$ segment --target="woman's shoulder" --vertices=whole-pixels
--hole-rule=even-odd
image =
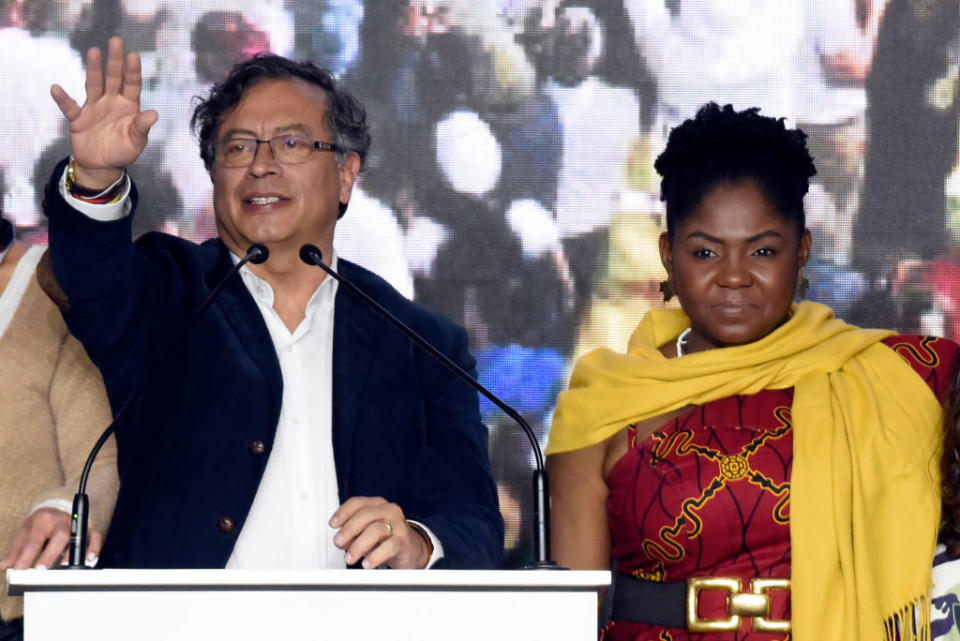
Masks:
[[[910,334],[898,334],[887,337],[883,342],[908,363],[929,386],[942,403],[945,399],[960,352],[960,346],[955,341],[941,337]]]

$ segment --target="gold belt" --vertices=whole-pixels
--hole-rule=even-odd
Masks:
[[[687,579],[686,602],[686,626],[689,631],[701,633],[731,631],[740,630],[741,617],[752,618],[752,630],[760,632],[787,633],[791,630],[790,620],[770,619],[770,600],[768,592],[775,590],[790,590],[790,580],[782,578],[751,578],[749,591],[743,593],[741,579],[733,577],[693,577]],[[700,594],[705,590],[725,590],[727,594],[727,618],[719,618],[703,619],[699,617],[698,610]]]

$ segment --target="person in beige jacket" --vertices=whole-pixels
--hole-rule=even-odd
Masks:
[[[43,247],[30,247],[12,238],[10,222],[0,219],[0,422],[0,614],[0,641],[21,638],[22,601],[7,594],[5,570],[52,566],[60,563],[69,539],[71,503],[89,450],[112,418],[101,376],[82,347],[69,333],[56,306],[41,288]],[[100,453],[89,478],[87,491],[90,498],[90,529],[88,563],[95,563],[112,511],[118,488],[115,442],[111,439]]]

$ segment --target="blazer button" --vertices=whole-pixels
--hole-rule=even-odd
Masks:
[[[248,449],[251,455],[258,457],[266,453],[267,448],[265,443],[259,439],[253,439],[248,445]]]
[[[218,529],[222,532],[226,534],[230,534],[235,530],[236,526],[234,519],[228,516],[221,516],[217,523]]]

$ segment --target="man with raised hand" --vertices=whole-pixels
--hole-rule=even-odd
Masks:
[[[316,267],[301,262],[299,249],[308,242],[322,250],[323,259],[470,372],[474,367],[463,329],[407,300],[378,277],[333,255],[335,222],[345,211],[369,144],[364,109],[324,70],[276,56],[259,56],[237,66],[197,107],[192,118],[200,138],[200,152],[212,180],[218,237],[199,245],[156,232],[132,242],[130,229],[139,194],[124,172],[144,149],[157,112],[140,110],[140,60],[134,52],[124,56],[122,39],[112,38],[105,67],[96,48],[87,52],[86,103],[81,106],[57,85],[50,92],[70,124],[71,157],[56,168],[46,191],[53,270],[67,300],[63,317],[102,371],[115,412],[131,397],[134,401],[118,431],[120,494],[101,557],[102,565],[120,567],[334,568],[357,564],[367,567],[496,567],[502,548],[502,524],[475,392]],[[243,267],[208,311],[193,322],[200,305],[254,243],[268,247],[268,261]]]

